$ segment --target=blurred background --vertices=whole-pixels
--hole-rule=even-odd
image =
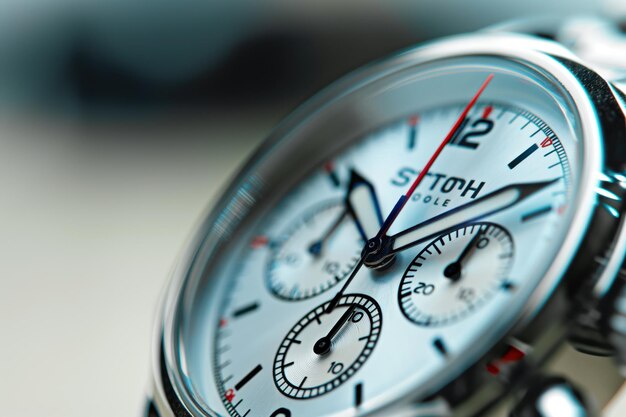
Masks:
[[[148,380],[153,323],[159,298],[177,254],[205,207],[276,123],[306,97],[339,76],[371,60],[433,37],[474,30],[509,18],[568,14],[624,16],[626,7],[623,1],[553,0],[500,1],[490,0],[288,1],[132,0],[0,0],[0,369],[0,403],[4,415],[18,417],[138,416],[141,412]],[[613,416],[624,415],[623,406],[614,406]]]

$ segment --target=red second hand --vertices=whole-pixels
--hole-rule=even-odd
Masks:
[[[381,237],[385,235],[418,186],[426,175],[445,147],[452,138],[477,101],[480,96],[493,78],[495,74],[490,74],[467,105],[447,135],[441,143],[407,191],[399,200],[394,208],[390,213],[379,232],[377,237]]]
[[[366,247],[360,260],[353,270],[341,289],[335,295],[326,308],[326,312],[329,313],[336,307],[344,292],[356,275],[359,270],[364,264],[365,259],[368,255],[367,248],[373,249],[370,245],[377,240],[380,244],[383,237],[387,232],[417,187],[421,182],[442,151],[445,146],[452,138],[469,112],[473,107],[482,93],[495,75],[490,74],[470,101],[461,114],[448,134],[431,157],[423,169],[408,190],[406,194],[402,195],[392,210],[387,217],[377,236],[366,243]]]

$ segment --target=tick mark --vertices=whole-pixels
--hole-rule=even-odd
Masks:
[[[491,105],[487,105],[489,106],[486,106],[483,112],[482,118],[485,119],[486,119],[489,117],[493,110],[493,106]]]
[[[267,245],[269,242],[269,238],[266,236],[256,236],[251,242],[251,246],[252,248],[257,249]]]
[[[535,218],[546,214],[552,211],[553,207],[551,206],[546,206],[539,208],[530,212],[523,214],[520,221],[525,222]]]
[[[409,130],[408,141],[408,149],[410,150],[414,149],[417,143],[416,139],[417,135],[417,125],[419,121],[419,116],[415,115],[408,119]]]
[[[518,112],[509,122],[509,124],[512,124],[517,118],[517,116],[518,118],[520,114]]]
[[[446,347],[442,339],[440,338],[436,338],[433,342],[434,347],[436,348],[438,352],[444,356],[447,356],[448,352]]]
[[[363,398],[363,383],[359,383],[355,385],[354,396],[354,406],[358,408],[362,404]]]
[[[239,390],[246,384],[255,376],[262,370],[262,366],[259,364],[246,375],[235,385],[235,390]]]
[[[513,169],[527,158],[532,154],[539,148],[537,144],[532,144],[531,146],[524,151],[509,163],[508,166],[511,169]]]
[[[259,308],[259,302],[254,302],[247,305],[246,305],[236,310],[232,313],[233,317],[239,317],[252,312]]]

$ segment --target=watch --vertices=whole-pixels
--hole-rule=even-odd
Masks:
[[[518,22],[430,42],[375,62],[341,79],[306,102],[281,123],[227,187],[186,247],[165,293],[156,327],[148,416],[172,417],[471,416],[509,415],[517,417],[596,416],[600,406],[583,386],[597,378],[605,391],[617,391],[626,362],[626,229],[624,225],[626,186],[626,61],[626,39],[607,21],[579,20]],[[552,363],[565,346],[572,346],[585,357],[611,356],[611,367],[588,366],[578,378],[553,372]]]

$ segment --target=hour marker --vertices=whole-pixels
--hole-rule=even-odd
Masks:
[[[434,347],[436,348],[438,352],[442,354],[443,356],[447,356],[448,352],[446,347],[442,339],[440,338],[435,338],[433,342]]]
[[[546,214],[552,211],[552,206],[546,206],[539,208],[530,212],[523,214],[520,221],[525,222],[535,218]]]
[[[259,364],[246,375],[235,385],[235,390],[239,390],[253,378],[262,370],[262,366]]]
[[[305,376],[299,385],[299,388],[302,388],[303,387],[305,382],[308,378],[309,377]]]
[[[288,363],[287,363],[283,365],[283,369],[288,367],[294,365],[295,362],[293,361]]]
[[[324,164],[324,170],[328,175],[333,185],[333,186],[338,187],[341,185],[339,178],[335,170],[334,163],[329,161]]]
[[[359,383],[355,385],[354,394],[354,403],[355,407],[359,407],[362,403],[363,399],[363,383]]]
[[[537,144],[533,144],[514,159],[508,164],[509,169],[513,169],[527,158],[532,154],[539,148]]]
[[[259,303],[257,302],[253,302],[238,309],[233,312],[232,315],[234,317],[239,317],[244,315],[250,313],[259,308]]]
[[[516,286],[512,283],[508,281],[506,281],[501,284],[501,286],[502,290],[507,291],[511,291],[515,290]]]
[[[417,131],[417,125],[419,121],[419,116],[415,115],[408,119],[409,130],[408,141],[408,149],[410,150],[414,149],[416,145]]]
[[[541,143],[541,147],[544,148],[548,147],[553,145],[553,141],[550,137],[546,137]]]
[[[493,110],[493,106],[489,105],[488,106],[487,105],[483,111],[482,119],[486,119],[489,117]]]
[[[251,242],[251,247],[255,249],[265,246],[269,243],[269,241],[268,237],[264,236],[256,236]]]

